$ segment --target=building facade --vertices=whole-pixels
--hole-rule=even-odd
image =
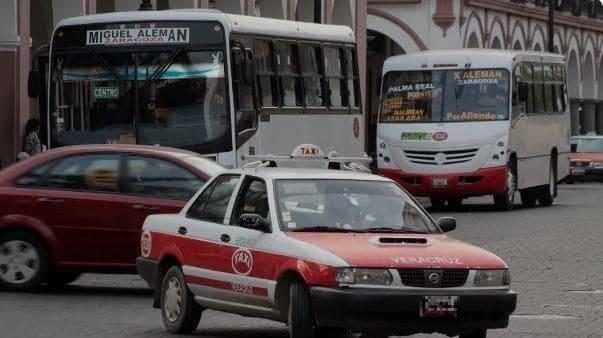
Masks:
[[[367,140],[374,139],[374,127],[377,119],[382,62],[389,56],[432,49],[474,47],[541,51],[547,49],[547,1],[543,0],[150,0],[155,9],[200,8],[214,8],[230,13],[261,16],[284,19],[348,25],[354,29],[357,38],[362,90],[367,122]],[[27,98],[27,79],[32,57],[40,46],[47,45],[53,28],[62,18],[118,11],[138,10],[142,0],[2,0],[0,4],[0,73],[5,79],[0,85],[0,168],[12,162],[22,145],[23,129],[28,118],[38,116],[37,103]],[[556,0],[554,43],[555,51],[564,54],[568,61],[569,94],[571,99],[572,133],[577,134],[594,131],[603,134],[603,39],[603,21],[600,17],[601,7],[599,1],[587,0]]]

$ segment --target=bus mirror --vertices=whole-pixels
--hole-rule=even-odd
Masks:
[[[529,87],[528,83],[524,82],[519,82],[518,85],[518,97],[519,101],[524,102],[528,100],[529,94]]]
[[[28,79],[27,86],[28,96],[31,98],[38,98],[39,94],[39,87],[40,81],[39,72],[34,70],[31,70],[28,75]]]
[[[253,85],[254,83],[254,66],[253,53],[251,49],[250,48],[246,48],[245,50],[245,54],[244,73],[243,72],[244,79],[243,79],[245,84],[248,85]]]

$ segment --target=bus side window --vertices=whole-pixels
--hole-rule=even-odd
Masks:
[[[512,82],[512,89],[513,87],[512,96],[512,107],[517,107],[522,105],[522,102],[520,101],[519,88],[519,84],[522,82],[521,73],[522,72],[520,64],[516,64],[514,68]]]
[[[553,72],[551,64],[544,64],[543,66],[544,84],[543,82],[544,90],[544,102],[545,112],[550,114],[554,112],[555,108],[554,95],[553,96],[554,86],[554,79]]]
[[[344,63],[343,54],[343,48],[334,46],[325,46],[323,49],[325,69],[327,80],[327,92],[328,104],[330,107],[341,108],[347,106],[347,100],[345,92],[345,88],[346,80],[344,76],[344,71],[343,67]]]
[[[346,69],[347,84],[347,89],[349,100],[349,106],[352,108],[358,108],[360,105],[360,95],[358,79],[358,70],[356,62],[355,48],[346,48]]]
[[[539,115],[545,111],[544,98],[544,91],[543,89],[544,85],[544,81],[542,65],[536,63],[532,65],[533,71],[533,83],[532,88],[533,86],[534,102],[534,112]]]
[[[554,81],[554,89],[553,93],[554,105],[554,109],[556,113],[564,113],[566,108],[565,97],[564,70],[565,72],[564,66],[560,64],[555,64],[557,65],[553,65]]]
[[[254,88],[255,84],[253,52],[247,48],[243,49],[241,44],[237,44],[242,47],[232,47],[233,92],[235,99],[235,126],[237,135],[236,142],[238,148],[244,143],[255,133],[257,126],[257,114],[255,108],[255,92]]]
[[[534,105],[534,96],[532,82],[532,65],[529,63],[523,63],[522,66],[522,81],[528,84],[528,98],[526,102],[526,114],[530,114],[535,112]]]
[[[281,105],[285,107],[301,107],[303,102],[298,52],[298,48],[296,44],[290,43],[277,43],[276,46],[277,68],[280,82]]]
[[[274,107],[278,106],[278,97],[277,84],[273,45],[271,41],[261,40],[257,40],[255,43],[255,53],[257,76],[257,80],[261,107]]]
[[[298,48],[300,49],[301,63],[301,71],[303,79],[304,95],[304,102],[306,107],[325,107],[325,101],[323,77],[324,74],[322,62],[321,50],[319,45],[311,45],[303,44]]]

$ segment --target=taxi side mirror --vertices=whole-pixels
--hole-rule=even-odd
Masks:
[[[257,214],[241,214],[239,225],[242,227],[254,230],[256,230],[268,233],[271,232],[271,225],[269,221],[261,216]]]
[[[456,219],[452,217],[442,217],[438,219],[437,223],[438,225],[444,233],[450,232],[456,229]]]

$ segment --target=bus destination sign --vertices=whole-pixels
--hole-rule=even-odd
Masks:
[[[190,37],[190,33],[189,28],[177,27],[166,27],[162,28],[134,28],[112,29],[88,30],[86,36],[86,45],[94,46],[103,45],[121,45],[144,44],[170,44],[189,43]]]

